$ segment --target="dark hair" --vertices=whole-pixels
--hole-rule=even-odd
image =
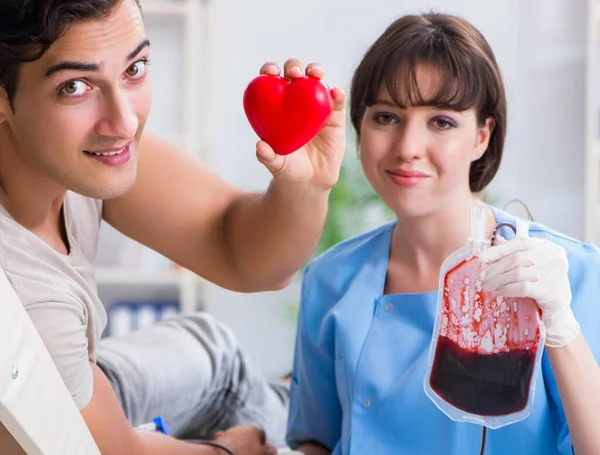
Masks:
[[[370,48],[362,59],[353,76],[350,93],[350,119],[359,138],[360,126],[366,107],[374,104],[380,89],[384,83],[393,101],[401,107],[422,105],[437,106],[459,111],[475,107],[480,126],[491,116],[495,121],[495,127],[490,138],[488,148],[481,158],[471,164],[469,179],[470,189],[474,192],[482,191],[491,181],[497,172],[501,161],[507,126],[506,99],[502,78],[492,50],[480,32],[465,20],[452,15],[430,13],[421,15],[407,15],[393,22]],[[418,65],[430,66],[440,72],[442,82],[437,92],[427,99],[423,99],[418,87],[416,74]]]
[[[35,61],[43,56],[53,43],[67,32],[70,25],[75,22],[96,20],[106,18],[125,0],[0,0],[0,85],[5,91],[12,107],[18,84],[19,74],[22,63]]]

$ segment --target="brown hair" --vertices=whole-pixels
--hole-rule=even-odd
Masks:
[[[0,85],[5,91],[11,106],[14,110],[13,102],[17,90],[20,68],[22,63],[34,61],[42,57],[54,42],[67,32],[69,25],[75,22],[103,19],[111,14],[124,0],[0,0]],[[138,0],[130,0],[135,2],[139,5]]]
[[[421,15],[407,15],[393,22],[370,48],[362,59],[353,76],[350,93],[350,119],[359,138],[361,123],[366,107],[374,104],[382,84],[387,88],[393,101],[400,106],[437,106],[458,111],[475,108],[479,124],[483,125],[488,116],[495,120],[495,127],[490,138],[488,148],[481,158],[471,164],[469,182],[471,191],[480,192],[489,184],[497,172],[501,161],[506,132],[507,119],[505,90],[500,72],[492,50],[482,34],[473,26],[465,20],[452,15],[430,13]],[[416,75],[418,65],[428,65],[440,71],[442,83],[434,95],[425,100],[419,91]]]

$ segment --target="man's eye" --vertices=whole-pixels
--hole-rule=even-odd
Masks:
[[[60,94],[68,96],[74,96],[76,97],[85,94],[89,87],[85,82],[78,80],[69,81],[62,86],[60,90]]]
[[[127,69],[126,73],[129,78],[135,79],[139,79],[145,76],[148,70],[149,61],[145,60],[141,60],[136,62]]]

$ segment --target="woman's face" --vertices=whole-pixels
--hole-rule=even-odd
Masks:
[[[367,108],[362,119],[359,148],[361,163],[366,176],[377,193],[399,218],[421,217],[433,214],[457,203],[462,198],[473,199],[469,186],[469,171],[471,163],[481,157],[487,148],[494,122],[490,117],[483,126],[478,123],[475,109],[457,111],[429,106],[409,106],[405,108],[398,107],[385,87],[380,90],[375,104]],[[420,94],[425,101],[436,93],[439,80],[434,72],[417,69],[417,82]]]

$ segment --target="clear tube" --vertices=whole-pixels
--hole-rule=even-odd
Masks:
[[[470,234],[468,240],[468,242],[475,251],[473,252],[477,252],[490,245],[490,241],[486,234],[487,228],[487,205],[473,205],[471,209],[471,223]]]
[[[523,220],[519,219],[517,219],[516,226],[516,237],[519,238],[525,238],[529,237],[529,224]]]

